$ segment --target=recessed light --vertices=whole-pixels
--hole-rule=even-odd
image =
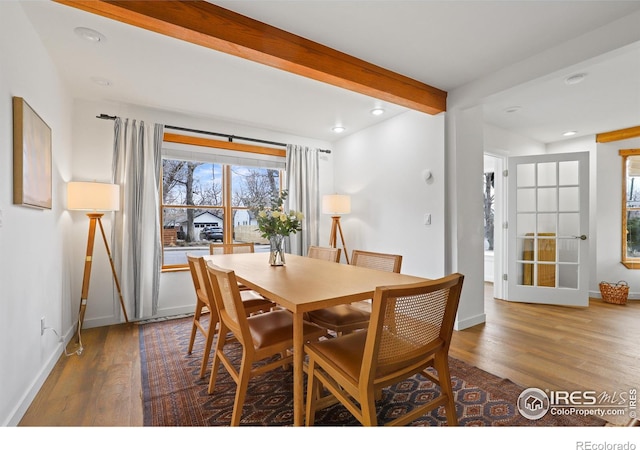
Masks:
[[[92,76],[91,81],[101,86],[107,87],[112,85],[112,82],[109,80],[104,78],[98,77],[93,77]]]
[[[576,135],[577,133],[577,131],[573,131],[573,130],[571,131],[567,131],[563,133],[563,136],[567,137]]]
[[[587,74],[585,73],[581,73],[573,75],[572,75],[564,79],[566,85],[573,85],[577,84],[581,82],[586,78]]]
[[[520,110],[522,108],[519,106],[513,106],[506,108],[504,111],[507,113],[514,113]]]
[[[371,114],[377,116],[384,114],[385,110],[384,109],[380,107],[376,107],[370,111]]]
[[[82,27],[78,27],[74,29],[76,35],[84,40],[94,43],[102,43],[106,41],[106,37],[102,34],[95,30],[88,28]]]
[[[336,133],[341,133],[345,131],[346,129],[345,127],[338,125],[339,126],[335,126],[331,129]]]

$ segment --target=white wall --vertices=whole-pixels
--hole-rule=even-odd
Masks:
[[[445,273],[445,257],[444,238],[445,216],[444,194],[445,186],[444,153],[444,115],[431,116],[417,112],[410,111],[336,142],[334,171],[336,192],[351,195],[352,212],[341,219],[346,245],[349,252],[355,249],[398,254],[403,255],[402,273],[431,278],[442,277]],[[432,172],[432,179],[426,183],[422,175],[425,168]],[[424,214],[431,214],[431,225],[423,225]],[[331,222],[328,216],[324,222]]]
[[[481,107],[459,109],[448,105],[449,110],[446,118],[447,136],[446,160],[447,186],[446,197],[447,223],[446,236],[447,254],[446,267],[448,271],[462,273],[465,277],[455,327],[460,330],[485,322],[484,303],[484,229],[482,183],[484,139],[484,127]]]
[[[640,271],[628,269],[621,263],[621,237],[622,217],[621,219],[622,159],[617,152],[621,149],[640,148],[640,138],[635,138],[609,143],[597,144],[597,173],[598,183],[596,216],[597,222],[597,271],[595,276],[592,280],[593,296],[600,297],[598,285],[600,281],[616,282],[620,280],[628,281],[630,288],[629,299],[640,299]]]
[[[71,259],[68,249],[70,219],[64,205],[64,183],[69,179],[71,159],[71,107],[69,95],[62,85],[54,67],[39,38],[17,2],[0,2],[0,149],[0,324],[0,426],[17,424],[54,365],[63,348],[57,335],[50,329],[40,334],[40,318],[45,317],[45,324],[61,335],[72,330],[72,304],[69,267],[77,261]],[[53,206],[51,210],[42,210],[13,205],[12,139],[12,96],[23,97],[52,129],[52,180]]]
[[[74,138],[73,180],[110,180],[113,139],[113,121],[95,118],[101,113],[143,120],[147,123],[157,123],[237,135],[267,140],[331,149],[330,143],[297,136],[279,133],[230,122],[186,116],[176,113],[123,104],[77,100],[74,104]],[[88,302],[84,324],[88,328],[113,324],[120,322],[120,306],[103,245],[97,241]],[[160,281],[160,296],[157,316],[168,316],[192,312],[195,304],[192,281],[188,271],[162,273]],[[87,220],[82,213],[73,214],[73,246],[74,260],[81,261],[86,246]],[[333,192],[333,166],[334,154],[322,153],[320,159],[320,195]],[[82,278],[82,264],[77,264],[73,269],[73,288],[80,291]],[[320,242],[329,242],[330,221],[320,225]],[[110,235],[110,217],[103,218],[106,234]]]

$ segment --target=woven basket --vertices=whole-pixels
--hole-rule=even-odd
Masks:
[[[627,301],[629,291],[629,287],[627,281],[620,281],[617,283],[609,283],[604,281],[599,284],[600,291],[602,296],[603,301],[610,303],[615,304],[625,305]]]

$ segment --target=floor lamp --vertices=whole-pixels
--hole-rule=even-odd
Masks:
[[[329,246],[336,248],[337,244],[337,234],[339,232],[346,261],[349,265],[349,258],[340,222],[341,214],[349,214],[351,209],[350,200],[350,196],[346,195],[332,194],[323,196],[322,205],[323,213],[332,215],[332,223]]]
[[[67,209],[88,211],[87,216],[89,220],[89,229],[86,253],[84,264],[83,280],[78,321],[77,336],[79,348],[77,352],[78,355],[82,353],[81,333],[88,297],[96,229],[96,223],[99,227],[108,256],[126,323],[129,323],[119,282],[101,219],[106,211],[119,211],[119,185],[94,182],[69,182],[67,186]]]

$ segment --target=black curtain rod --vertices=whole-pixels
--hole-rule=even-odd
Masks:
[[[206,131],[174,126],[168,125],[164,125],[165,128],[176,130],[209,135],[220,137],[224,137],[228,139],[228,142],[233,142],[234,138],[235,139],[259,143],[277,146],[287,147],[287,143],[283,143],[258,139],[245,137],[226,134]],[[97,118],[101,119],[110,120],[115,120],[118,116],[111,116],[104,114],[100,114]],[[319,149],[320,152],[327,153],[331,153],[331,150]]]

